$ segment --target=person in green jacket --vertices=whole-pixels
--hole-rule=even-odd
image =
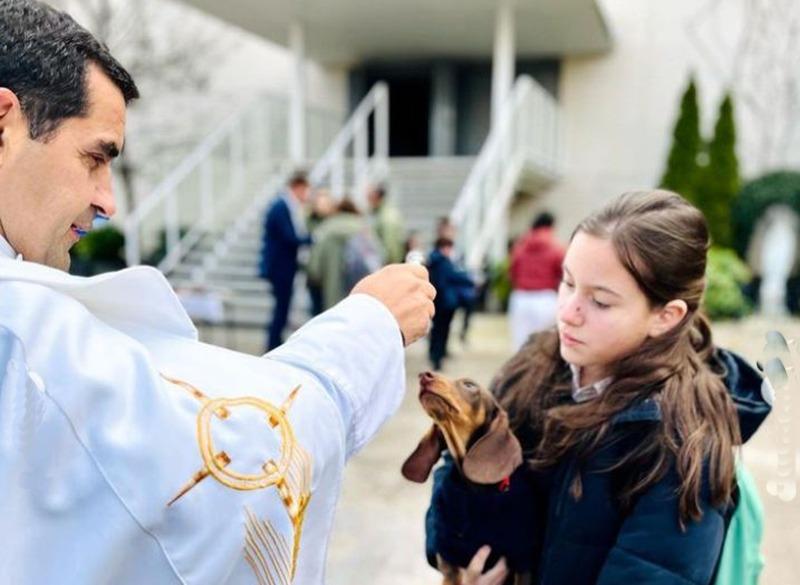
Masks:
[[[345,198],[340,203],[336,212],[324,220],[317,228],[308,264],[307,275],[310,283],[322,287],[322,310],[326,310],[346,297],[357,280],[381,266],[381,257],[368,223],[351,200]],[[360,254],[358,259],[348,259],[354,254]],[[355,270],[360,272],[355,276],[348,274]]]
[[[380,184],[371,188],[368,194],[368,201],[370,208],[373,228],[383,249],[384,260],[386,264],[403,262],[405,254],[404,246],[405,242],[405,231],[403,219],[398,209],[388,202],[386,188]]]

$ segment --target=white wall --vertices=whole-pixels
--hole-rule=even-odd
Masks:
[[[215,76],[214,86],[222,90],[247,92],[259,89],[287,96],[294,65],[293,57],[288,49],[280,46],[224,23],[219,23],[222,29],[236,36],[236,47],[227,57],[224,64]],[[339,111],[345,114],[347,107],[347,72],[342,69],[326,67],[312,61],[307,61],[306,96],[309,104],[329,110]]]
[[[560,216],[560,233],[565,237],[580,219],[607,200],[627,190],[653,187],[659,182],[672,140],[672,131],[689,74],[694,71],[698,85],[704,133],[710,135],[725,85],[742,81],[735,76],[733,49],[742,26],[742,0],[730,0],[726,2],[687,0],[654,1],[638,0],[601,0],[600,4],[611,30],[614,46],[608,55],[588,58],[568,58],[564,60],[560,80],[560,101],[563,113],[565,175],[540,203]],[[753,175],[768,168],[760,156],[760,123],[743,104],[736,102],[739,158],[745,175]],[[772,164],[779,167],[792,161],[790,149],[787,159]]]

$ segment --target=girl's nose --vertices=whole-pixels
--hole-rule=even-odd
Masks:
[[[583,320],[583,307],[581,306],[581,302],[577,295],[572,295],[571,297],[563,301],[558,310],[558,318],[565,323],[575,326],[582,324]]]

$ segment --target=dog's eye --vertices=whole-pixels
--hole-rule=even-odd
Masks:
[[[464,388],[468,390],[473,391],[478,390],[478,385],[474,382],[470,380],[464,380],[463,383]]]

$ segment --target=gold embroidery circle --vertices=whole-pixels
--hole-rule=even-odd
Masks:
[[[230,488],[243,491],[270,487],[283,481],[290,464],[291,456],[296,440],[290,424],[283,410],[264,400],[252,397],[243,397],[232,399],[221,398],[209,400],[202,408],[197,417],[197,438],[202,460],[209,472],[216,480]],[[264,464],[264,472],[259,474],[244,474],[226,468],[216,459],[211,430],[211,424],[220,408],[229,410],[246,405],[261,411],[267,416],[267,423],[279,431],[281,438],[280,458],[278,462],[271,460]]]

